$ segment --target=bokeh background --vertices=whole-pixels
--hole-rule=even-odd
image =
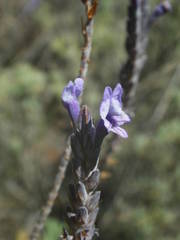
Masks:
[[[52,186],[60,158],[65,146],[66,139],[71,130],[68,116],[61,103],[60,98],[61,91],[66,83],[77,76],[79,70],[80,52],[83,41],[81,33],[81,18],[83,14],[83,7],[80,0],[20,0],[16,1],[0,0],[0,7],[0,240],[27,240],[29,234],[42,206],[46,201],[48,193]],[[179,29],[180,15],[180,7],[179,0],[172,0],[173,12],[158,20],[151,30],[148,51],[148,58],[140,80],[135,101],[135,116],[130,125],[126,127],[129,134],[128,140],[120,140],[114,151],[103,165],[102,177],[100,186],[102,193],[101,208],[97,223],[100,233],[100,239],[145,240],[180,240],[180,90],[180,33]],[[89,105],[95,119],[98,119],[98,110],[104,87],[108,84],[113,86],[117,82],[121,65],[127,60],[124,45],[126,35],[125,26],[128,0],[116,1],[102,0],[99,5],[95,23],[92,54],[83,101]],[[51,214],[46,224],[43,240],[57,239],[64,225],[65,209],[68,204],[67,195],[67,184],[71,179],[71,169],[69,168],[62,189]],[[150,4],[152,8],[160,1],[150,0]],[[108,139],[104,146],[104,150],[109,144]]]

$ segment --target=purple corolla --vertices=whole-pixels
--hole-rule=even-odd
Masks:
[[[163,15],[168,12],[172,10],[171,3],[170,5],[169,1],[165,1],[156,6],[153,12],[154,17],[158,17]]]
[[[63,104],[68,111],[71,118],[73,122],[73,124],[76,124],[78,122],[80,111],[80,105],[78,99],[78,98],[81,94],[83,90],[83,86],[84,82],[83,79],[79,78],[76,78],[73,83],[71,80],[66,87],[64,89],[62,93],[61,99],[62,99]]]
[[[169,1],[167,0],[160,3],[160,4],[156,6],[152,13],[150,17],[149,22],[150,25],[158,18],[164,15],[172,10],[172,7]]]
[[[130,122],[130,118],[122,109],[122,97],[123,91],[121,85],[118,83],[112,91],[111,87],[107,86],[104,91],[104,95],[100,107],[100,115],[101,119],[98,124],[96,128],[96,138],[100,140],[100,143],[106,135],[110,132],[112,132],[124,138],[128,137],[127,133],[121,126],[126,123]],[[74,126],[76,127],[78,122],[80,118],[80,106],[78,98],[81,94],[83,90],[83,86],[84,82],[82,78],[76,78],[73,83],[71,80],[64,89],[61,96],[63,104],[68,111],[71,118]]]
[[[113,91],[111,88],[112,87],[106,87],[104,91],[104,94],[103,99],[100,106],[100,114],[101,118],[103,121],[104,127],[106,128],[107,132],[112,132],[124,138],[127,138],[128,136],[127,132],[122,128],[120,127],[124,124],[130,122],[130,118],[129,117],[122,109],[122,100],[121,100],[123,92],[121,85],[118,83],[114,89]]]

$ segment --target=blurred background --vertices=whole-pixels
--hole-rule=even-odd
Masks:
[[[16,1],[0,0],[0,7],[0,240],[27,240],[29,234],[42,206],[46,201],[49,189],[51,189],[61,155],[65,147],[66,140],[71,130],[68,116],[60,101],[60,94],[65,84],[77,76],[79,69],[81,47],[83,42],[80,21],[83,14],[83,6],[81,1],[43,0],[20,0]],[[180,92],[180,33],[179,29],[180,15],[180,7],[179,0],[172,1],[173,12],[159,19],[153,27],[150,33],[148,52],[148,60],[142,73],[135,101],[135,116],[130,124],[126,128],[130,137],[126,140],[120,140],[114,151],[103,165],[102,177],[100,187],[102,191],[101,208],[97,223],[100,233],[100,239],[145,240],[180,240]],[[95,119],[98,119],[99,104],[106,84],[114,86],[117,81],[121,66],[126,60],[126,53],[124,48],[126,17],[128,0],[117,1],[103,0],[99,4],[98,11],[95,20],[92,54],[83,102],[88,104]],[[71,169],[69,168],[59,196],[55,204],[52,212],[46,224],[43,240],[57,239],[64,225],[65,209],[68,204],[67,195],[67,185],[71,179]],[[159,1],[150,0],[152,9]],[[110,144],[107,139],[103,150]]]

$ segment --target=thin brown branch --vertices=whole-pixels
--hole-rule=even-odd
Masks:
[[[93,24],[94,26],[94,14],[95,16],[98,1],[96,0],[84,0],[86,1],[82,1],[84,5],[85,9],[86,17],[86,21],[84,24],[82,19],[82,34],[84,39],[84,43],[82,49],[81,59],[79,75],[81,78],[86,79],[87,72],[90,59],[91,50],[92,46]]]
[[[60,164],[55,179],[52,189],[49,194],[47,201],[45,205],[42,209],[41,213],[36,224],[35,224],[30,237],[30,240],[38,240],[44,228],[45,223],[51,211],[57,196],[62,184],[63,180],[65,176],[66,170],[71,157],[71,149],[70,144],[68,139],[64,153],[61,159],[60,160]],[[82,32],[84,39],[84,44],[82,48],[81,60],[80,65],[79,77],[86,79],[90,57],[92,46],[92,42],[93,28],[94,20],[93,18],[95,14],[97,5],[97,0],[82,0],[82,2],[85,6],[86,23],[82,25]]]

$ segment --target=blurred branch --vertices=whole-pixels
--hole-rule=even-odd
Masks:
[[[146,53],[147,46],[148,42],[149,32],[154,22],[160,17],[171,11],[172,9],[168,0],[164,1],[155,7],[155,8],[150,14],[148,0],[130,0],[128,10],[128,17],[126,31],[127,29],[126,49],[128,56],[126,63],[123,66],[120,72],[119,79],[123,87],[124,91],[124,107],[128,108],[128,111],[132,107],[139,79],[145,64],[147,58]]]
[[[171,98],[172,89],[178,78],[177,78],[179,75],[179,68],[177,67],[174,74],[173,75],[171,79],[170,79],[168,84],[164,92],[164,93],[160,99],[160,100],[155,109],[153,113],[149,123],[148,126],[150,126],[150,128],[154,128],[163,118],[166,113],[167,110],[170,102]]]
[[[146,61],[147,60],[146,51],[148,43],[149,30],[150,30],[152,25],[157,19],[172,10],[168,1],[164,1],[160,4],[156,6],[154,10],[150,14],[148,0],[129,0],[128,15],[127,25],[126,28],[127,32],[127,36],[125,45],[128,56],[126,63],[122,67],[120,71],[119,80],[123,87],[124,92],[123,105],[128,113],[133,117],[134,114],[132,110],[137,87],[143,69]],[[119,139],[115,134],[110,141],[111,141],[106,149],[105,157],[106,159],[110,156],[114,149],[119,143]]]
[[[146,28],[148,20],[149,15],[148,6],[148,2],[145,0],[130,0],[128,10],[128,17],[126,29],[127,31],[127,36],[125,44],[128,56],[127,60],[120,70],[119,80],[122,85],[124,91],[123,100],[123,105],[129,114],[132,115],[132,104],[135,96],[137,85],[139,81],[140,75],[144,66],[146,59],[147,59],[146,54],[146,50],[148,39],[147,32],[147,28]],[[119,142],[119,139],[115,134],[111,139],[106,149],[105,156],[105,162],[111,154]]]
[[[58,170],[53,186],[52,190],[50,191],[46,205],[43,208],[39,218],[32,231],[30,238],[32,240],[37,240],[39,237],[44,228],[45,223],[51,211],[54,204],[56,198],[61,187],[63,180],[64,179],[66,170],[71,157],[71,149],[69,139],[68,140],[65,151],[60,161],[60,164]],[[84,3],[85,9],[86,21],[85,26],[82,22],[82,32],[84,39],[84,45],[82,48],[81,60],[80,67],[79,76],[84,79],[86,79],[88,68],[91,50],[92,43],[93,25],[94,20],[93,18],[95,14],[97,5],[97,0],[82,0],[83,5]]]
[[[135,0],[131,0],[129,4],[128,10],[127,31],[126,46],[126,50],[128,55],[128,59],[121,69],[119,78],[124,90],[124,105],[126,108],[130,108],[135,95],[136,90],[140,75],[144,66],[146,59],[146,49],[148,40],[147,31],[147,25],[149,13],[148,10],[148,4],[146,0],[141,0],[139,1]]]
[[[148,0],[130,0],[128,11],[127,31],[126,46],[128,57],[127,61],[123,66],[120,72],[119,79],[123,87],[124,91],[124,95],[123,104],[126,109],[130,115],[133,115],[132,111],[133,103],[139,79],[147,59],[146,52],[147,47],[148,43],[148,37],[149,31],[156,20],[171,10],[171,6],[168,1],[164,1],[157,6],[150,14],[148,8]],[[133,179],[138,169],[141,164],[141,161],[136,161],[134,165],[129,168],[129,162],[126,162],[119,176],[120,181],[119,187],[116,193],[116,197],[112,202],[112,206],[116,205],[116,203],[120,204],[119,203],[120,196],[127,191],[127,187],[125,183],[128,175]],[[167,109],[170,95],[169,91],[175,83],[178,72],[178,68],[170,81],[165,92],[155,110],[151,120],[150,121],[153,125],[160,121],[163,117]],[[105,162],[109,157],[113,150],[119,143],[119,139],[115,136],[112,136],[111,142],[106,150],[105,157]],[[109,216],[109,212],[105,214],[107,214],[111,222],[111,219]],[[122,188],[124,182],[125,189]],[[102,217],[102,219],[106,219],[106,217]]]

